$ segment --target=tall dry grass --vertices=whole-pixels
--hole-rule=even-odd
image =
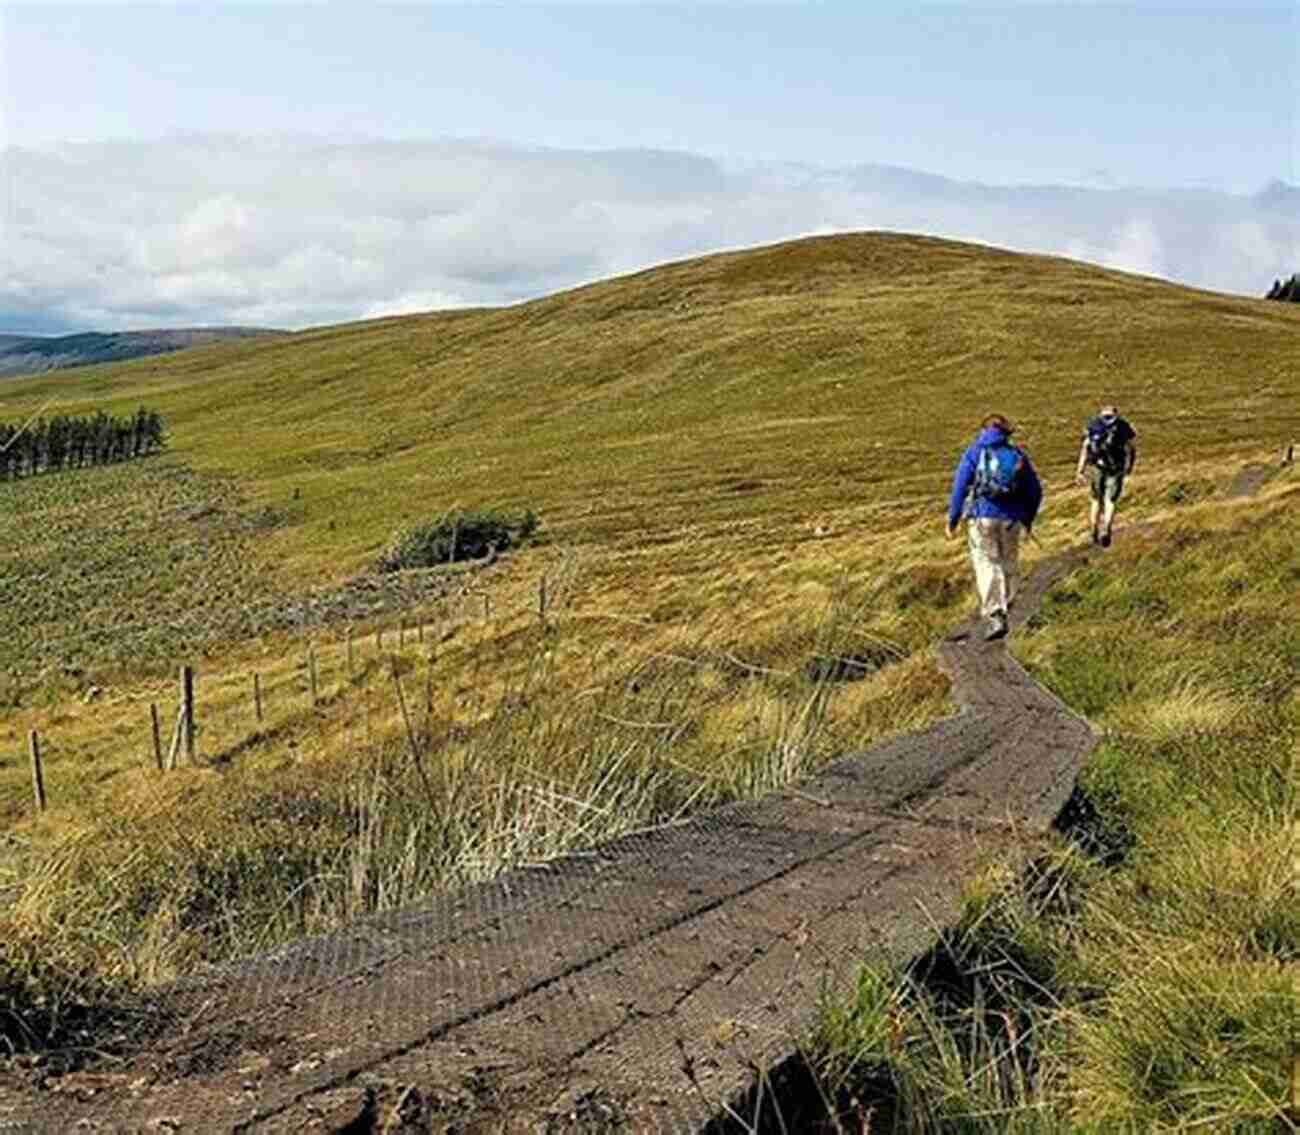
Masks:
[[[1274,1133],[1300,1127],[1295,1075],[1300,994],[1300,527],[1293,473],[1260,502],[1233,507],[1197,506],[1175,526],[1119,542],[1105,560],[1063,581],[1016,649],[1037,676],[1106,731],[1081,781],[1091,806],[1088,841],[1065,842],[1028,877],[975,888],[962,921],[940,951],[943,960],[902,973],[868,967],[852,1000],[828,1003],[811,1046],[839,1129],[868,1102],[877,1109],[873,1132],[1081,1131]],[[1091,858],[1085,847],[1110,849],[1106,859]]]
[[[934,717],[946,705],[947,683],[929,657],[864,626],[862,604],[838,600],[767,651],[739,646],[727,619],[611,647],[607,630],[559,610],[518,627],[500,669],[457,670],[449,687],[438,643],[370,660],[341,692],[297,729],[269,736],[228,762],[131,781],[101,814],[71,813],[41,848],[29,850],[11,904],[0,910],[0,1012],[10,1044],[28,1046],[56,1040],[95,1008],[106,1011],[198,966],[254,952],[528,863],[539,862],[729,801],[758,797],[801,777],[835,754]],[[852,655],[855,681],[841,681],[832,663]]]

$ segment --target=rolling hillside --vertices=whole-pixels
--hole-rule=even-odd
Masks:
[[[158,408],[172,432],[168,457],[0,486],[1,572],[20,592],[0,630],[0,667],[9,711],[0,731],[0,891],[14,900],[0,915],[0,1001],[58,1035],[63,1005],[104,1004],[192,969],[428,893],[720,802],[763,794],[839,755],[934,719],[951,706],[931,647],[970,601],[964,549],[941,538],[951,466],[985,412],[1010,414],[1047,483],[1047,502],[1027,561],[1077,544],[1086,523],[1086,492],[1070,483],[1082,423],[1101,401],[1115,401],[1139,430],[1140,462],[1122,517],[1205,528],[1254,506],[1226,502],[1236,471],[1300,435],[1300,308],[1214,294],[1062,260],[895,233],[820,237],[669,265],[517,306],[376,320],[5,382],[1,416]],[[544,541],[470,577],[463,592],[416,595],[402,615],[421,626],[419,640],[396,637],[392,611],[309,623],[301,603],[366,572],[400,526],[480,504],[537,511]],[[199,663],[203,729],[195,763],[158,776],[148,744],[150,702],[171,713],[172,677],[179,661]],[[31,729],[46,737],[50,810],[34,817],[24,747]],[[813,657],[865,657],[863,680],[835,685],[809,676]],[[251,675],[274,694],[267,722],[252,723]],[[262,624],[242,617],[267,608],[289,616]]]
[[[156,404],[172,426],[174,453],[200,469],[233,475],[254,505],[305,499],[304,522],[265,541],[264,555],[301,584],[348,572],[365,564],[402,519],[483,502],[534,506],[554,536],[611,549],[675,544],[687,558],[743,532],[754,551],[791,524],[937,507],[952,457],[983,412],[1000,407],[1022,424],[1022,437],[1050,475],[1068,469],[1081,421],[1103,399],[1116,401],[1139,428],[1151,465],[1234,454],[1297,429],[1295,390],[1300,315],[1288,305],[1226,297],[1061,260],[905,235],[863,234],[820,238],[671,265],[510,308],[405,317],[303,332],[291,337],[5,384],[4,413],[15,417],[53,398],[67,411]]]

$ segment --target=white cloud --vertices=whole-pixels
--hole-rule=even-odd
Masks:
[[[1115,244],[1102,258],[1103,262],[1128,271],[1148,275],[1160,275],[1164,270],[1161,240],[1151,220],[1144,218],[1134,218],[1125,223]]]
[[[1166,273],[1161,238],[1153,221],[1146,217],[1133,217],[1124,222],[1116,231],[1102,236],[1100,242],[1076,239],[1066,242],[1064,252],[1070,258],[1090,261],[1125,271],[1150,276],[1160,276]]]
[[[421,313],[433,310],[447,310],[469,306],[463,298],[452,293],[436,291],[412,291],[396,295],[389,299],[380,300],[370,304],[360,312],[360,318],[369,319]]]
[[[671,259],[815,233],[874,228],[923,232],[1031,251],[1056,253],[1219,290],[1258,295],[1276,278],[1300,269],[1300,227],[1283,188],[1253,199],[1216,192],[993,187],[960,183],[903,169],[870,166],[828,171],[786,163],[719,164],[705,157],[645,151],[551,151],[480,142],[370,143],[212,135],[153,142],[68,146],[49,151],[9,150],[0,153],[5,258],[0,264],[0,329],[85,329],[239,323],[294,327],[446,307],[506,303]]]

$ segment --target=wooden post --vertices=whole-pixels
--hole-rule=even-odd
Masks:
[[[547,603],[547,580],[544,573],[539,580],[538,607],[539,617],[542,622],[545,622]]]
[[[405,641],[406,625],[405,620],[399,620],[399,649],[404,647]]]
[[[483,595],[483,617],[485,621],[489,619],[490,615],[490,598],[489,594],[485,592]]]
[[[375,632],[375,641],[377,654],[382,655],[382,627],[377,625]]]
[[[255,672],[253,676],[253,687],[255,707],[255,714],[256,720],[259,725],[263,722],[263,703],[261,683],[259,673]]]
[[[313,706],[317,704],[318,700],[318,686],[316,660],[313,647],[309,644],[307,658],[309,676],[311,699]]]
[[[183,703],[178,709],[171,739],[165,763],[167,770],[175,770],[178,765],[178,756],[183,732],[184,714],[184,708]]]
[[[350,626],[347,632],[347,663],[348,675],[350,679],[354,676],[354,654],[353,633]]]
[[[150,702],[153,747],[156,764],[160,772],[164,771],[164,766],[161,741],[159,712],[156,702]]]
[[[417,641],[419,644],[423,644],[424,638],[424,624],[422,619],[417,624]]]
[[[184,717],[183,733],[186,758],[192,765],[195,760],[195,715],[194,670],[192,666],[184,665],[181,669],[182,699],[182,710]]]
[[[47,801],[44,783],[39,738],[36,730],[31,730],[29,736],[29,745],[35,802],[38,811],[43,812],[46,808]]]

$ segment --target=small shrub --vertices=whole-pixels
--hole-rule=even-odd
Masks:
[[[515,519],[505,513],[489,510],[450,513],[436,521],[410,527],[399,532],[377,562],[378,569],[385,572],[428,567],[483,558],[491,553],[498,553],[527,542],[536,532],[539,519],[530,509]]]

